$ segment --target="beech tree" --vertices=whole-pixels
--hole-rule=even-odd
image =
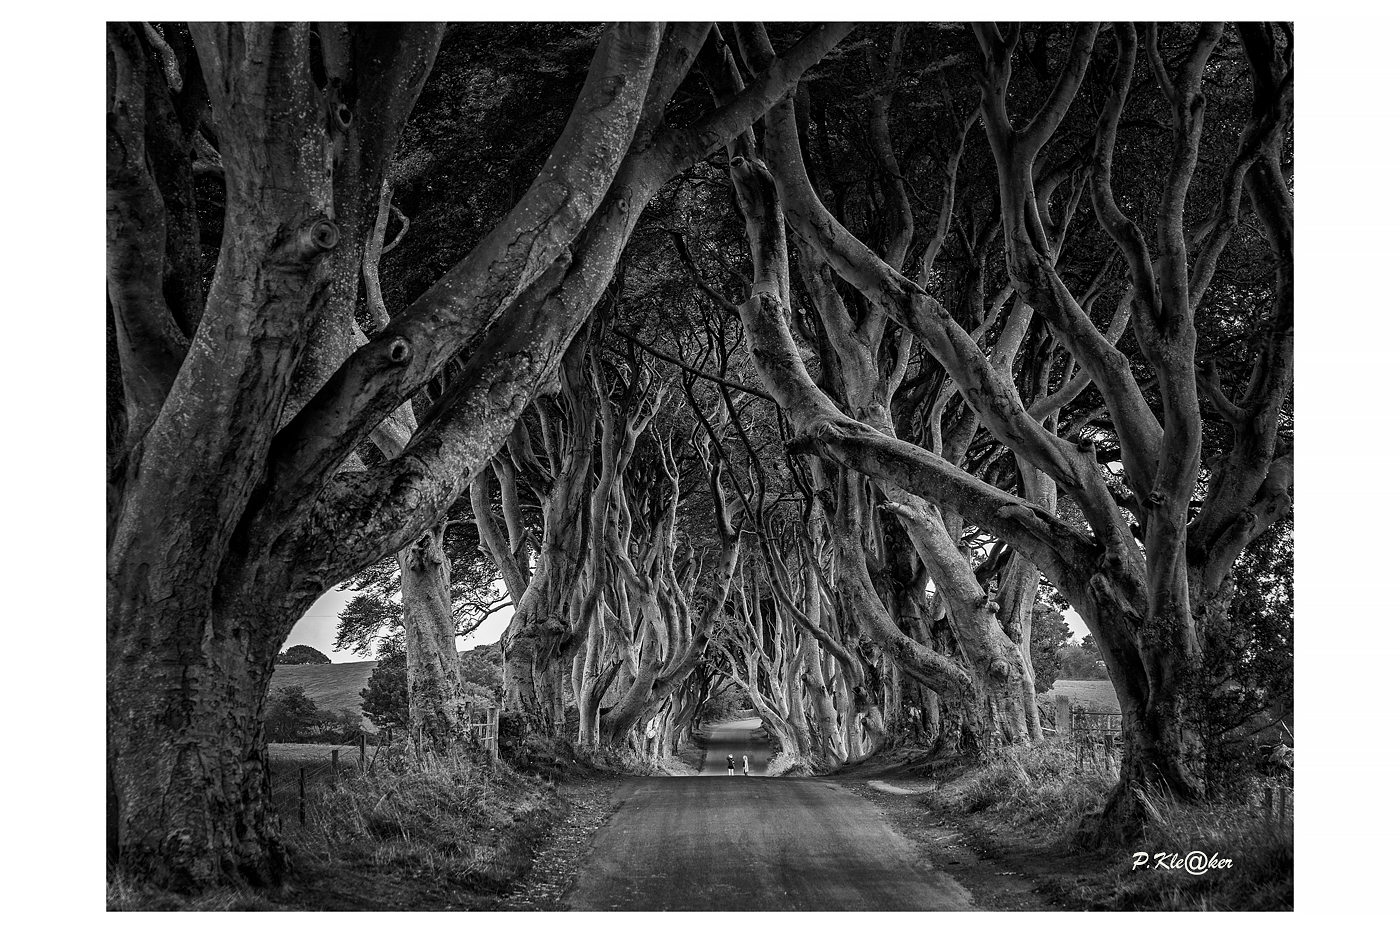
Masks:
[[[1087,72],[1099,27],[1076,26],[1051,94],[1023,127],[1013,128],[1008,112],[1011,69],[1021,30],[978,25],[980,116],[996,164],[1000,219],[1009,279],[1019,299],[1045,324],[1103,396],[1109,422],[1070,441],[1049,430],[988,352],[927,290],[850,233],[815,196],[799,154],[791,104],[782,102],[765,117],[769,168],[749,149],[731,148],[734,184],[748,221],[754,272],[752,296],[740,307],[756,365],[802,439],[824,457],[967,516],[1025,554],[1079,611],[1102,647],[1124,714],[1125,764],[1103,828],[1115,832],[1136,821],[1138,787],[1158,786],[1189,800],[1203,795],[1204,765],[1196,679],[1201,665],[1199,629],[1217,622],[1221,593],[1241,548],[1287,511],[1291,500],[1291,453],[1279,437],[1280,414],[1291,383],[1291,196],[1281,157],[1291,115],[1291,42],[1286,28],[1239,26],[1240,47],[1253,79],[1254,101],[1208,210],[1189,230],[1184,211],[1195,175],[1206,101],[1201,78],[1224,31],[1220,24],[1202,26],[1167,66],[1156,27],[1147,29],[1148,58],[1169,114],[1173,147],[1156,195],[1157,256],[1115,201],[1111,166],[1137,54],[1138,36],[1131,25],[1115,26],[1116,62],[1094,133],[1088,179],[1095,216],[1129,267],[1128,304],[1138,345],[1150,369],[1157,410],[1110,334],[1092,320],[1059,273],[1041,154],[1065,119]],[[783,220],[881,313],[910,332],[949,375],[988,432],[1071,499],[1088,525],[1081,531],[1035,501],[987,484],[934,454],[849,417],[813,383],[790,332]],[[1245,193],[1274,255],[1273,316],[1248,385],[1232,399],[1197,356],[1194,317],[1232,311],[1211,301],[1210,282],[1236,227]],[[1208,470],[1205,500],[1193,499],[1201,482],[1201,395],[1236,428],[1235,442]],[[1124,491],[1116,489],[1094,450],[1103,436],[1117,440]],[[770,53],[762,26],[738,28],[748,59],[761,64]],[[971,613],[986,594],[969,585],[964,598]],[[886,628],[887,647],[909,645]]]
[[[443,29],[433,25],[199,24],[186,28],[112,25],[108,45],[108,309],[121,390],[109,420],[108,612],[109,856],[125,870],[175,889],[195,889],[223,880],[276,881],[287,866],[271,809],[261,717],[276,651],[299,616],[324,590],[384,556],[418,543],[494,454],[557,365],[609,279],[641,206],[670,175],[755,119],[850,27],[822,26],[802,41],[745,94],[685,127],[663,126],[667,104],[709,31],[708,25],[624,24],[604,29],[577,103],[539,175],[512,209],[461,261],[357,349],[355,316],[364,262],[398,136],[433,62]],[[451,362],[449,383],[398,454],[366,468],[357,451]],[[214,164],[224,183],[222,239],[207,290],[197,249],[198,217],[190,190],[199,159]]]
[[[461,94],[460,82],[429,85],[445,28],[429,24],[112,24],[108,31],[108,857],[131,875],[184,891],[230,881],[276,884],[288,866],[270,799],[263,718],[276,654],[296,621],[327,589],[363,573],[349,640],[366,647],[384,626],[403,625],[411,729],[427,749],[452,745],[465,695],[454,639],[499,583],[515,611],[501,645],[505,711],[537,734],[667,754],[714,692],[736,683],[792,758],[827,768],[862,760],[898,740],[910,705],[938,750],[1039,741],[1037,597],[1052,592],[1080,612],[1100,649],[1124,714],[1124,765],[1102,829],[1117,834],[1140,818],[1137,790],[1158,786],[1187,801],[1206,793],[1212,718],[1246,715],[1231,669],[1266,654],[1243,679],[1276,684],[1288,652],[1279,585],[1236,587],[1235,566],[1281,566],[1292,499],[1292,31],[1281,24],[879,25],[842,45],[850,24],[781,27],[779,54],[763,24],[636,24],[546,28],[571,63],[595,43],[571,111],[554,122],[511,112],[497,131],[539,159],[502,177],[469,160],[442,195],[420,181],[431,152],[400,152],[419,93]],[[471,238],[444,237],[456,213],[470,213]]]

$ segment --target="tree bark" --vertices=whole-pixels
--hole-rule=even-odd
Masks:
[[[464,739],[465,698],[456,643],[457,627],[450,600],[450,561],[443,548],[444,524],[438,523],[410,548],[400,553],[401,586],[406,644],[410,729],[420,753],[442,752]]]

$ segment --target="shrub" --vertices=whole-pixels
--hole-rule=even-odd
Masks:
[[[269,700],[265,723],[267,741],[283,743],[303,741],[316,729],[322,717],[314,700],[305,694],[304,688],[299,685],[289,685],[274,691]]]
[[[283,831],[296,871],[288,888],[267,892],[219,891],[201,898],[183,898],[131,884],[116,873],[108,881],[109,910],[187,909],[429,909],[440,907],[492,909],[529,869],[535,850],[563,809],[563,802],[548,784],[519,774],[504,765],[466,754],[424,762],[408,756],[397,770],[377,768],[368,774],[343,773],[336,787],[322,785],[308,789],[305,826],[283,815]]]
[[[1005,815],[1015,825],[1038,823],[1061,827],[1074,827],[1083,817],[1101,810],[1115,782],[1114,778],[1102,770],[1080,767],[1078,751],[1071,743],[1049,741],[1030,745],[1000,749],[990,755],[986,766],[977,772],[962,792],[961,803],[966,812],[994,811]]]

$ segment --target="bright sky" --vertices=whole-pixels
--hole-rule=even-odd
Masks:
[[[308,645],[322,652],[334,662],[346,662],[370,660],[348,651],[333,651],[338,615],[355,592],[333,589],[319,599],[294,627],[284,647],[301,644]],[[511,616],[511,607],[507,606],[490,614],[485,621],[472,635],[457,639],[458,651],[495,642],[509,623]]]

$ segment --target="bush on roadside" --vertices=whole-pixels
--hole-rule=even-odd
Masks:
[[[1159,794],[1143,794],[1141,798],[1149,818],[1141,841],[1110,857],[1110,864],[1121,866],[1117,871],[1065,893],[1110,910],[1293,910],[1293,828],[1291,820],[1276,822],[1249,808],[1235,803],[1179,804]],[[1215,867],[1196,875],[1182,868],[1154,868],[1157,854],[1186,856],[1191,853],[1230,860],[1230,867]],[[1147,865],[1133,870],[1133,853],[1146,853]]]
[[[1293,837],[1291,821],[1276,824],[1238,801],[1189,805],[1176,802],[1162,794],[1146,794],[1141,797],[1148,817],[1142,839],[1120,850],[1102,853],[1110,866],[1119,866],[1056,893],[1083,906],[1121,910],[1291,910],[1293,897]],[[1053,741],[993,752],[985,765],[950,787],[958,806],[968,813],[988,812],[1016,827],[1037,826],[1066,843],[1077,835],[1085,820],[1100,813],[1117,778],[1100,768],[1080,768],[1078,750],[1071,744]],[[1183,869],[1132,868],[1134,852],[1147,852],[1151,866],[1157,853],[1187,855],[1194,852],[1231,859],[1231,866],[1193,875]]]
[[[108,908],[114,910],[428,909],[447,906],[489,910],[529,869],[534,850],[564,806],[550,785],[478,756],[465,753],[448,759],[408,761],[399,769],[377,768],[369,774],[344,773],[336,786],[323,785],[308,790],[305,825],[283,815],[283,834],[295,867],[290,886],[280,891],[224,890],[193,898],[182,898],[130,883],[114,872],[108,883]]]
[[[990,811],[1005,815],[1015,825],[1034,823],[1071,827],[1085,816],[1101,809],[1116,780],[1103,770],[1080,767],[1078,750],[1071,744],[1055,740],[1029,745],[1000,749],[990,755],[986,765],[975,773],[960,795],[962,808],[968,812]]]

